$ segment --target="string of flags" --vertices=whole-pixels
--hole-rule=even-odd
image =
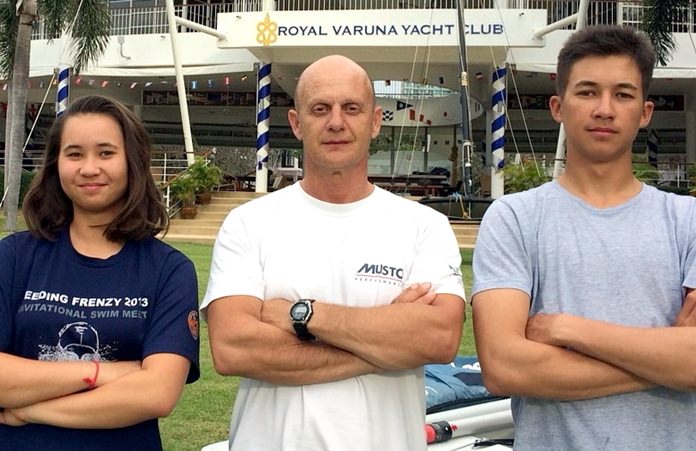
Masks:
[[[118,81],[111,79],[102,79],[91,77],[76,76],[72,78],[71,83],[76,86],[85,86],[105,88],[120,88],[124,87],[132,90],[138,87],[147,88],[154,86],[159,86],[176,87],[177,83],[174,81],[163,80],[149,81]],[[192,90],[196,90],[203,86],[212,89],[218,87],[231,87],[236,79],[242,82],[246,81],[249,77],[246,73],[238,77],[227,75],[220,78],[208,78],[203,80],[191,79],[187,81],[187,87]],[[38,87],[40,89],[45,89],[49,82],[44,80],[38,81],[28,80],[28,88]],[[1,84],[3,91],[7,91],[9,87],[9,83],[5,82]],[[55,80],[53,86],[58,84]]]
[[[161,80],[160,79],[147,81],[118,81],[111,79],[101,79],[92,77],[72,76],[71,84],[78,86],[82,86],[86,85],[91,87],[110,88],[127,88],[131,90],[140,87],[145,89],[155,86],[164,86],[176,88],[177,84],[175,81]],[[247,81],[249,74],[236,75],[226,75],[219,78],[190,79],[186,82],[189,89],[196,90],[204,86],[208,89],[212,89],[220,87],[228,88],[232,86],[237,79],[242,82]],[[546,75],[550,81],[556,81],[557,73],[550,73],[524,72],[524,78],[536,78],[542,75]],[[38,87],[40,89],[45,89],[50,81],[43,80],[37,81],[28,80],[28,88]],[[487,77],[484,72],[475,72],[475,79],[483,83]],[[444,85],[446,80],[443,76],[439,76],[434,79],[435,84]],[[2,91],[7,91],[9,86],[8,82],[0,83]],[[393,80],[384,80],[385,86],[390,86]],[[423,79],[421,83],[426,84],[430,83],[428,79]],[[281,74],[275,77],[279,79],[285,79]],[[411,80],[405,79],[401,79],[402,82],[408,82]],[[517,70],[512,70],[512,74],[516,74]],[[54,81],[53,83],[54,87],[58,83]],[[673,81],[670,77],[666,81]]]

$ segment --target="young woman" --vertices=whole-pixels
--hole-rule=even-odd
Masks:
[[[171,413],[186,383],[195,381],[199,377],[198,358],[197,282],[192,262],[186,256],[153,237],[167,226],[168,217],[150,173],[150,140],[140,121],[125,106],[105,97],[92,96],[79,99],[59,118],[55,120],[48,139],[44,163],[24,201],[23,212],[30,232],[16,233],[0,241],[0,449],[74,450],[161,450],[157,419]]]

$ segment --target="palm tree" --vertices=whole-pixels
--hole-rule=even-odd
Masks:
[[[15,231],[17,227],[17,216],[21,171],[21,166],[25,135],[25,114],[27,101],[32,27],[39,16],[42,20],[45,32],[49,37],[56,38],[64,34],[72,39],[71,43],[73,62],[73,66],[76,72],[89,63],[94,62],[104,53],[109,41],[110,18],[107,2],[100,0],[17,0],[16,3],[6,0],[0,4],[0,67],[6,78],[10,78],[6,127],[4,192],[6,220],[5,227],[7,231]]]
[[[685,22],[683,15],[687,8],[690,4],[690,0],[644,0],[643,29],[650,39],[655,48],[659,65],[665,66],[675,48],[675,44],[671,29],[673,22]]]

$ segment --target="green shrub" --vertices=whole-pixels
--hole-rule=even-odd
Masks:
[[[36,173],[35,171],[22,170],[21,177],[19,199],[19,204],[21,205],[25,196]],[[0,199],[4,191],[4,168],[0,168]]]
[[[505,184],[504,190],[506,194],[524,191],[541,185],[550,179],[546,174],[544,168],[532,159],[521,162],[521,164],[517,164],[507,161],[503,169]]]

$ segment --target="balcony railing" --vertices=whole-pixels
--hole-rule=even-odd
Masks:
[[[278,11],[355,10],[388,9],[447,9],[456,8],[457,0],[276,0],[274,8]],[[115,8],[110,9],[111,21],[110,35],[159,34],[168,34],[168,27],[166,9],[163,5],[151,7]],[[632,26],[640,26],[643,14],[642,1],[591,1],[588,13],[588,24],[622,24]],[[216,29],[218,13],[262,11],[263,0],[232,0],[224,3],[183,5],[175,6],[176,15]],[[507,0],[508,8],[543,9],[547,10],[549,23],[577,12],[580,0]],[[678,20],[672,23],[671,32],[696,32],[696,3],[691,6],[679,9]],[[497,9],[501,0],[462,0],[465,9]],[[44,39],[55,38],[44,33],[43,25],[41,21],[35,24],[33,39]],[[179,27],[179,32],[196,32],[185,27]]]

